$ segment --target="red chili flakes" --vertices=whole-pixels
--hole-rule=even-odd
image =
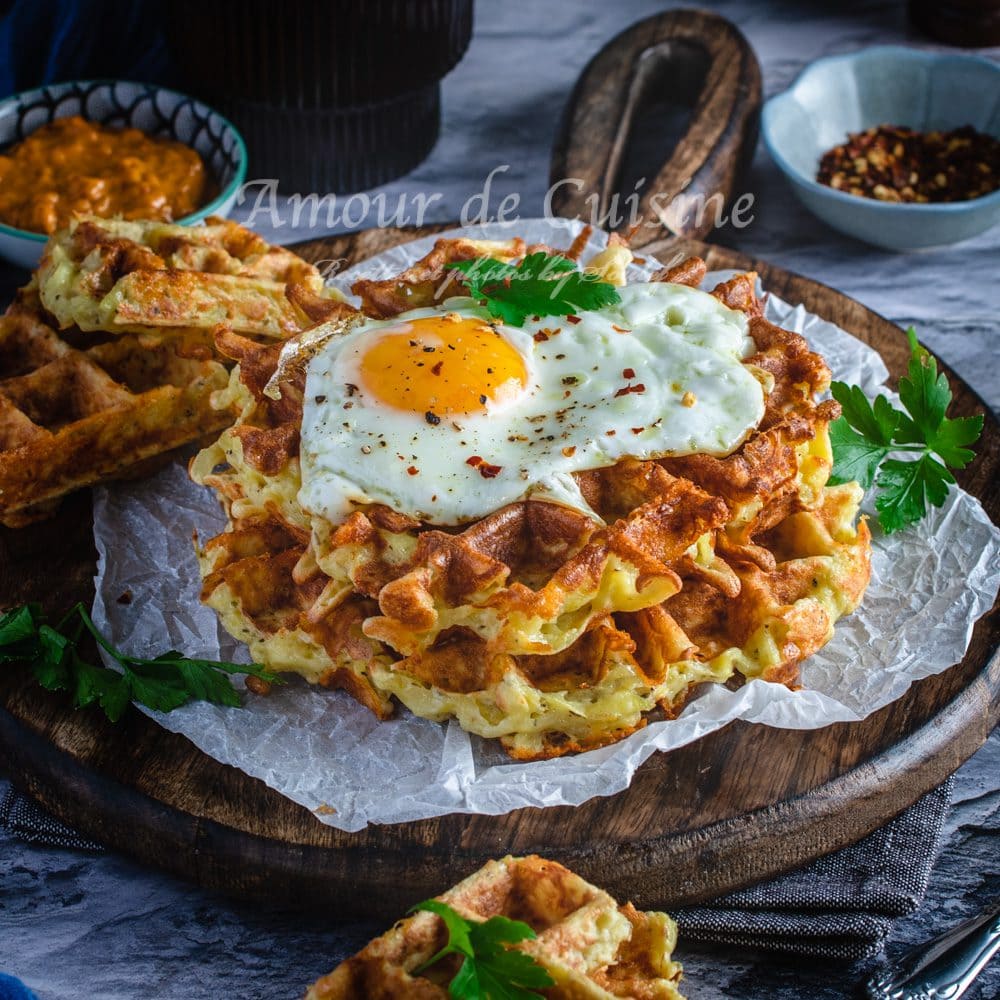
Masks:
[[[477,469],[482,477],[488,479],[494,478],[502,472],[502,467],[488,463],[480,456],[474,455],[467,459],[465,464]]]
[[[628,380],[634,379],[636,376],[634,369],[630,368],[625,368],[622,372],[623,377]]]
[[[616,430],[612,429],[605,431],[606,436],[612,436],[610,437],[616,436]]]
[[[430,372],[436,376],[440,375],[443,365],[443,361],[439,361],[433,365]]]
[[[632,427],[631,430],[634,435],[640,434],[646,429],[643,425],[639,427]]]
[[[923,133],[904,127],[881,125],[848,136],[846,141],[822,154],[817,174],[818,182],[849,194],[883,201],[928,203],[964,201],[986,195],[1000,187],[1000,141],[967,125],[947,132],[935,131]]]
[[[643,383],[638,383],[634,385],[629,385],[621,388],[615,392],[614,397],[617,398],[625,396],[633,393],[640,394],[646,391],[645,387]]]
[[[572,324],[579,324],[581,321],[581,317],[574,315],[566,315],[566,321]]]
[[[626,328],[622,328],[614,324],[611,324],[612,328],[617,332],[621,334],[627,334],[631,332],[631,330]]]
[[[415,476],[419,474],[419,470],[414,466],[410,465],[407,469],[407,473],[411,476]]]
[[[545,342],[553,337],[557,336],[561,332],[559,328],[543,328],[533,335],[534,341],[538,343]],[[535,317],[536,321],[539,317]]]

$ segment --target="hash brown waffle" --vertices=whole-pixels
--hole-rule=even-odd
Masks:
[[[497,914],[528,923],[538,936],[516,945],[546,969],[556,984],[540,992],[551,1000],[633,998],[652,1000],[684,1000],[678,990],[682,969],[671,957],[676,943],[676,924],[664,913],[637,911],[630,903],[620,907],[611,896],[556,863],[536,857],[512,858],[491,862],[439,897],[468,921],[485,921]],[[401,921],[310,987],[305,1000],[361,1000],[403,998],[448,998],[448,982],[458,969],[453,960],[443,960],[420,974],[415,971],[444,945],[448,937],[442,920],[430,912],[420,912]]]
[[[227,384],[229,361],[215,352],[211,328],[221,319],[255,337],[284,337],[312,322],[292,300],[322,299],[322,280],[313,266],[234,223],[214,220],[204,227],[83,218],[50,240],[38,273],[0,320],[0,523],[17,527],[51,513],[62,495],[100,480],[139,473],[149,460],[225,427],[235,414],[210,406],[210,396]],[[285,296],[285,282],[295,283],[292,297]]]
[[[762,421],[748,439],[725,459],[701,455],[652,461],[626,460],[604,469],[574,474],[583,494],[605,526],[572,509],[530,500],[514,503],[460,530],[441,531],[374,503],[335,524],[308,515],[298,506],[302,371],[283,384],[280,401],[263,394],[279,355],[230,332],[219,333],[218,349],[240,363],[219,403],[240,405],[241,418],[191,464],[194,479],[217,489],[229,516],[228,528],[200,550],[204,599],[260,662],[348,692],[383,719],[393,712],[393,696],[418,715],[439,721],[453,715],[470,732],[499,739],[514,759],[545,758],[615,742],[642,726],[652,709],[674,716],[702,681],[732,683],[755,678],[795,685],[800,662],[831,639],[834,622],[857,606],[869,578],[870,536],[863,520],[855,526],[862,490],[855,484],[827,487],[831,458],[827,426],[840,410],[836,403],[814,401],[829,384],[829,370],[803,339],[766,321],[754,291],[754,275],[741,275],[714,290],[716,297],[747,315],[757,352],[745,360],[771,382]],[[374,311],[389,314],[407,295],[401,277],[361,289]],[[443,279],[449,241],[439,241],[432,264],[407,271],[421,286]],[[690,261],[660,278],[697,284],[705,265]],[[619,269],[625,247],[612,245],[601,265]]]
[[[302,319],[285,293],[286,284],[301,284],[318,293],[324,285],[317,269],[290,251],[266,243],[260,236],[232,221],[211,217],[204,226],[189,227],[166,223],[111,220],[83,217],[52,237],[40,263],[38,277],[41,302],[62,329],[74,326],[84,331],[123,332],[148,332],[150,328],[210,329],[221,322],[244,334],[281,339],[304,328]]]

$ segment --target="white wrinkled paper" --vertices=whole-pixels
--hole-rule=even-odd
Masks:
[[[244,709],[196,703],[166,714],[143,710],[167,729],[184,734],[203,751],[258,778],[336,827],[355,832],[367,824],[412,821],[454,812],[500,814],[525,806],[573,805],[626,789],[636,768],[656,750],[677,749],[736,718],[783,728],[816,729],[838,721],[858,721],[902,695],[915,680],[942,671],[963,658],[975,621],[992,606],[1000,583],[1000,533],[974,498],[953,488],[945,504],[916,526],[886,538],[875,524],[871,583],[859,611],[838,623],[834,640],[802,665],[803,691],[755,680],[736,691],[709,685],[675,720],[656,722],[615,745],[569,757],[533,763],[511,763],[495,743],[466,735],[456,723],[436,724],[401,711],[385,724],[345,694],[311,686],[293,676],[266,698],[247,696]],[[97,488],[95,492],[95,540],[100,554],[93,618],[120,647],[135,655],[154,655],[172,647],[191,655],[248,662],[247,650],[223,632],[213,612],[199,603],[200,581],[192,543],[193,532],[206,539],[222,530],[225,521],[213,492],[191,483],[183,466],[175,463],[149,479]],[[861,386],[871,397],[888,374],[876,352],[832,324],[770,296],[765,306],[768,318],[805,336],[826,358],[836,378]],[[528,241],[567,247],[580,224],[537,220],[504,227],[495,225],[455,231],[481,238],[505,238],[516,232]],[[394,274],[425,254],[435,237],[397,247],[333,279],[345,290],[357,276]],[[647,277],[658,265],[651,261],[632,268],[631,281]],[[594,250],[604,244],[599,232],[591,240]],[[728,275],[709,275],[707,288]]]

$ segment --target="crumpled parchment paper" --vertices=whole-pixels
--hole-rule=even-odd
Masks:
[[[525,806],[574,805],[626,789],[636,768],[654,752],[682,746],[736,719],[786,728],[810,729],[863,718],[902,695],[915,680],[942,671],[963,658],[975,621],[992,606],[1000,583],[1000,533],[974,498],[953,488],[944,506],[915,527],[886,538],[874,523],[872,579],[859,611],[838,623],[833,641],[802,665],[803,691],[755,680],[736,691],[709,685],[675,720],[656,722],[615,745],[571,757],[531,763],[511,763],[495,743],[466,735],[456,723],[434,724],[403,711],[384,724],[345,694],[312,687],[293,677],[265,698],[248,696],[242,709],[196,702],[167,714],[143,710],[167,729],[184,734],[203,751],[258,778],[336,827],[355,832],[369,823],[397,823],[457,812],[500,814]],[[118,646],[136,655],[153,655],[172,647],[193,655],[248,662],[247,650],[223,632],[213,612],[199,603],[200,584],[191,534],[207,538],[221,531],[225,521],[212,491],[191,483],[182,464],[174,464],[147,480],[101,487],[95,491],[95,541],[100,554],[93,618]],[[876,394],[888,373],[876,352],[830,323],[770,296],[765,309],[773,322],[801,333],[825,356],[836,378],[860,385],[869,396]],[[580,224],[534,219],[511,227],[489,225],[459,231],[480,238],[505,238],[516,232],[528,241],[567,246]],[[332,282],[346,289],[357,276],[395,274],[428,251],[434,236],[393,249],[336,277]],[[630,281],[647,277],[658,265],[650,260],[630,273]],[[591,238],[594,251],[604,244],[603,233]],[[707,288],[729,274],[708,277]],[[127,591],[131,603],[117,600]]]

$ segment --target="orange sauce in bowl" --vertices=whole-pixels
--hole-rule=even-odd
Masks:
[[[211,189],[211,178],[199,153],[176,140],[149,136],[135,128],[115,129],[74,116],[47,123],[0,156],[0,223],[48,235],[67,225],[74,214],[173,221],[192,213],[206,201]]]

